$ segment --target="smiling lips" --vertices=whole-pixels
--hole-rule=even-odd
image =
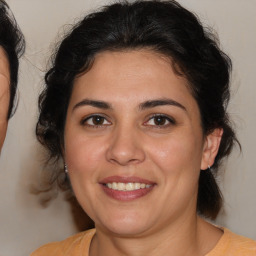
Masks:
[[[152,190],[155,184],[153,182],[143,179],[136,177],[127,177],[113,176],[104,179],[100,183],[102,186],[103,191],[109,196],[114,199],[122,201],[128,201],[136,199],[146,195],[147,194]]]

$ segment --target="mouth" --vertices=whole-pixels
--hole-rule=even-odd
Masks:
[[[102,187],[107,196],[120,201],[128,201],[136,199],[144,196],[151,192],[154,187],[156,184],[150,181],[136,177],[127,177],[113,176],[105,179],[100,182],[100,184]]]

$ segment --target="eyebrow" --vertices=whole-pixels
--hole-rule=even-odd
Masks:
[[[73,107],[73,111],[79,107],[86,106],[90,106],[102,109],[111,109],[111,107],[109,103],[102,101],[93,100],[89,99],[85,99],[79,102]]]
[[[186,109],[183,105],[176,101],[175,100],[163,98],[164,99],[149,100],[144,102],[139,105],[139,110],[143,110],[152,108],[160,106],[166,106],[166,105],[179,107],[180,108],[186,111]],[[90,106],[95,107],[101,109],[112,109],[111,105],[108,103],[104,101],[101,101],[89,99],[83,99],[83,100],[79,102],[73,107],[73,111],[78,108],[84,106]]]
[[[142,110],[143,110],[160,106],[170,105],[171,106],[175,106],[180,108],[186,111],[186,109],[183,105],[176,101],[175,100],[163,98],[163,99],[150,100],[142,103],[139,105],[139,109]]]

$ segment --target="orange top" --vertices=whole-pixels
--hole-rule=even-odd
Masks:
[[[229,230],[225,228],[223,229],[224,233],[216,245],[206,256],[256,256],[256,241],[250,239],[233,233]]]
[[[71,237],[63,241],[51,243],[43,246],[33,253],[32,252],[31,256],[89,256],[89,249],[92,238],[95,233],[95,228],[78,234]],[[214,249],[205,256],[256,256],[256,241],[235,234],[228,230],[224,228],[224,233]]]

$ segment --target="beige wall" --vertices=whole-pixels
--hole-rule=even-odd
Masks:
[[[20,97],[18,110],[10,123],[7,137],[1,157],[0,164],[0,256],[24,256],[40,245],[49,241],[60,240],[78,231],[71,215],[70,205],[60,195],[45,208],[39,204],[38,197],[30,193],[31,184],[35,184],[39,177],[42,166],[43,158],[34,135],[34,129],[37,113],[37,96],[43,84],[43,77],[47,60],[50,54],[50,44],[56,40],[56,36],[62,25],[71,23],[89,10],[109,1],[90,0],[8,0],[10,5],[25,35],[27,42],[27,49],[21,65],[19,91]],[[231,116],[236,123],[239,138],[243,147],[243,154],[234,153],[227,163],[225,173],[220,179],[226,202],[225,212],[220,215],[218,222],[241,234],[256,239],[256,161],[255,152],[256,138],[255,134],[256,118],[256,103],[255,99],[256,91],[255,83],[256,37],[256,0],[179,0],[182,4],[198,13],[205,23],[211,25],[217,30],[224,49],[229,53],[233,60],[234,65],[233,82],[233,97],[230,107]]]

